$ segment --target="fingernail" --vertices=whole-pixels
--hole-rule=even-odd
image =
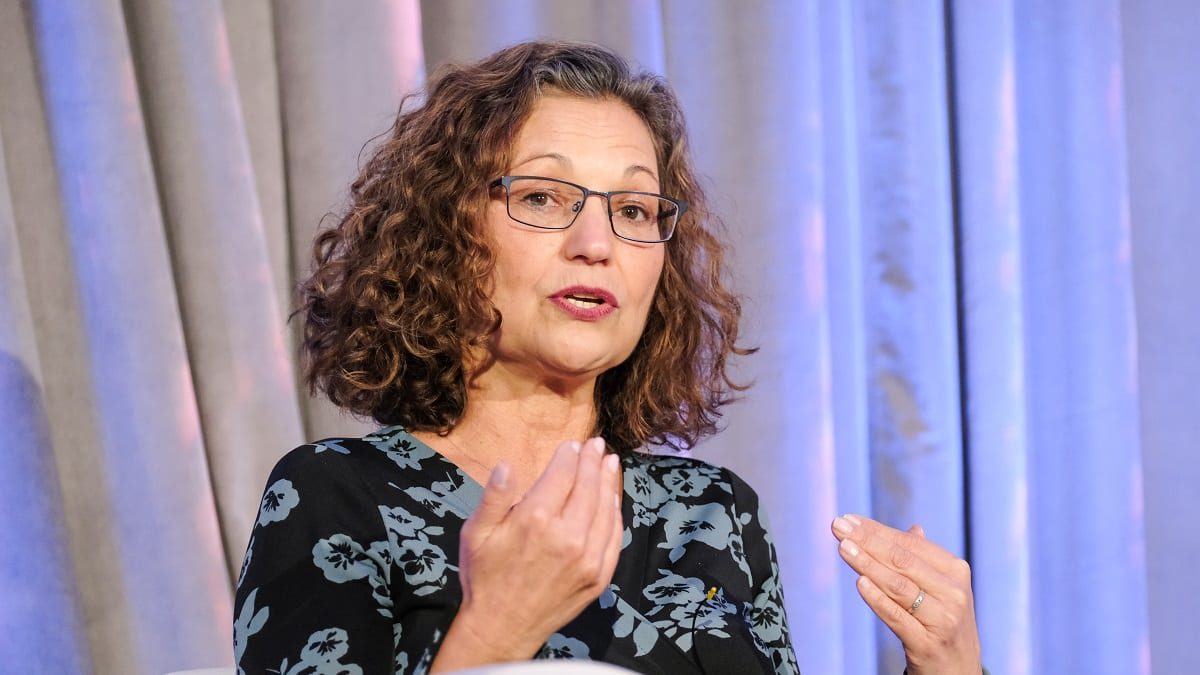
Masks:
[[[618,494],[614,494],[614,507],[619,511],[621,507],[621,496]]]
[[[599,454],[603,454],[605,450],[605,443],[603,439],[599,437],[597,437],[590,440],[591,445],[593,450]]]
[[[851,557],[856,557],[859,553],[859,549],[853,542],[848,539],[845,539],[841,541],[840,547],[845,553]]]
[[[855,525],[861,525],[863,521],[856,516],[852,514],[845,514],[843,517]]]
[[[571,450],[578,454],[581,449],[581,444],[577,441],[571,441],[570,446]]]
[[[501,462],[493,468],[490,478],[489,483],[497,489],[505,489],[507,485],[509,476],[511,470],[509,465],[505,462]]]
[[[619,456],[614,454],[607,455],[604,460],[605,468],[612,473],[616,473],[619,466]]]
[[[848,534],[852,532],[855,526],[845,517],[837,517],[833,522],[834,529],[844,534]]]

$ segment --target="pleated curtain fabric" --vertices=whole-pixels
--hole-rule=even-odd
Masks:
[[[442,63],[475,59],[520,40],[545,37],[598,41],[670,80],[685,106],[694,154],[731,247],[731,280],[745,298],[745,341],[762,349],[737,367],[755,386],[726,412],[725,431],[694,452],[737,471],[761,493],[775,532],[797,654],[803,673],[899,673],[904,661],[898,642],[865,608],[827,530],[835,514],[860,511],[904,529],[913,523],[973,565],[985,664],[995,673],[1175,673],[1188,671],[1200,530],[1189,521],[1197,506],[1200,356],[1200,231],[1195,186],[1200,184],[1199,8],[1188,0],[922,1],[528,0],[286,0],[15,0],[0,3],[0,664],[7,673],[152,673],[231,664],[232,590],[267,473],[281,454],[307,440],[370,430],[300,386],[291,289],[308,272],[313,234],[344,204],[357,167],[409,95]]]

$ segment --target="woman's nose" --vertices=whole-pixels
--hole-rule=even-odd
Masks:
[[[566,233],[567,237],[564,246],[564,252],[569,259],[582,258],[589,262],[599,262],[608,259],[612,253],[615,236],[612,230],[606,198],[602,195],[591,195],[581,204],[579,214]]]

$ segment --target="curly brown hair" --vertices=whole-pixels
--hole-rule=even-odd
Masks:
[[[629,359],[599,377],[595,392],[597,415],[594,432],[623,454],[650,443],[684,449],[717,430],[720,408],[744,388],[727,373],[727,357],[754,352],[736,345],[741,307],[723,281],[723,248],[711,230],[713,221],[690,159],[683,112],[665,80],[648,73],[634,73],[622,58],[599,45],[538,40],[509,47],[477,63],[444,67],[431,76],[422,103],[414,107],[403,103],[396,120],[351,186],[350,204],[336,225],[319,233],[314,244],[315,270],[299,287],[299,313],[304,318],[302,350],[307,385],[350,413],[413,430],[447,432],[459,422],[467,405],[468,357],[503,321],[488,295],[493,260],[480,226],[488,197],[487,182],[506,171],[515,137],[543,91],[622,101],[642,118],[654,138],[662,191],[689,204],[667,246],[663,273],[642,336]]]

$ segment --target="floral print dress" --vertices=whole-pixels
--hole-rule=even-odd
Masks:
[[[456,565],[461,525],[479,503],[483,488],[459,468],[398,426],[363,437],[330,439],[296,448],[280,461],[269,478],[239,578],[235,603],[234,650],[240,673],[373,675],[377,673],[425,673],[462,600]],[[645,673],[797,673],[787,628],[774,548],[754,491],[732,472],[689,458],[638,453],[624,458],[623,549],[610,587],[596,601],[547,640],[535,658],[595,659]]]

